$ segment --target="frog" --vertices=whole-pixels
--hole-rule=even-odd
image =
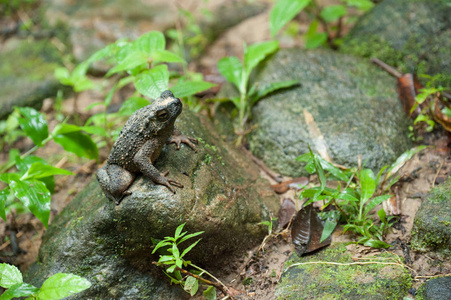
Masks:
[[[172,193],[176,193],[174,187],[183,188],[182,184],[174,180],[167,178],[168,172],[160,173],[154,165],[155,160],[158,158],[164,146],[172,143],[176,144],[176,149],[179,150],[182,142],[197,152],[196,146],[197,142],[195,138],[184,136],[175,126],[175,121],[182,111],[182,103],[179,98],[176,98],[171,91],[165,90],[153,103],[138,110],[131,115],[125,124],[113,146],[104,166],[97,171],[96,176],[100,186],[106,197],[119,205],[125,196],[132,195],[128,189],[140,173],[151,180],[156,184],[166,186]]]

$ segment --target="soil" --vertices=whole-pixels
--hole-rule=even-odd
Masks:
[[[431,134],[420,133],[423,139],[422,144],[432,145],[409,160],[400,171],[401,178],[395,186],[396,199],[389,204],[383,203],[386,211],[399,215],[400,220],[386,237],[386,241],[394,246],[388,250],[405,259],[407,269],[411,272],[415,288],[431,276],[451,274],[451,262],[444,262],[411,250],[409,245],[414,216],[424,197],[432,187],[444,181],[451,173],[451,134],[440,128]],[[221,269],[208,271],[214,274],[227,285],[241,292],[240,299],[274,299],[274,291],[283,269],[284,262],[291,254],[293,250],[289,229],[269,236],[266,243],[249,250],[245,256],[231,258],[228,265]],[[22,272],[26,271],[36,259],[45,227],[31,214],[13,214],[9,215],[7,223],[0,219],[0,261],[18,266]],[[74,172],[75,176],[56,176],[56,192],[52,197],[50,222],[73,198],[88,182],[99,166],[97,162],[79,158],[65,151],[57,144],[51,142],[34,153],[45,159],[51,164]],[[219,58],[228,55],[240,55],[244,41],[251,43],[268,38],[270,32],[251,29],[265,27],[261,23],[268,23],[263,14],[247,20],[227,32],[209,48],[203,58],[199,62],[189,65],[192,70],[202,71],[214,78],[218,74],[215,67]],[[73,115],[73,98],[65,100],[62,111],[54,111],[54,99],[47,99],[42,109],[46,114],[50,130],[56,125],[56,114]],[[102,101],[104,96],[98,92],[83,92],[78,97],[78,112],[82,112],[80,118],[85,121],[89,115],[84,109],[91,103]],[[357,258],[382,251],[377,249],[362,246],[348,245],[348,249]],[[11,146],[18,149],[23,153],[33,146],[30,139],[21,139]],[[352,241],[353,237],[348,234],[342,235],[339,227],[332,236],[332,242]],[[287,197],[297,201],[297,207],[300,203],[294,189],[280,195],[281,202]],[[112,106],[118,106],[127,98],[128,92],[114,98]],[[6,147],[0,153],[0,165],[7,161],[10,147]],[[302,45],[302,41],[286,37],[285,46]],[[104,161],[109,151],[103,147],[100,151],[100,162]],[[14,232],[19,250],[11,246],[11,236]],[[268,184],[277,183],[262,170],[262,175],[268,178]],[[300,31],[306,31],[308,20],[300,24]],[[315,184],[316,179],[313,175],[310,179],[310,184]]]

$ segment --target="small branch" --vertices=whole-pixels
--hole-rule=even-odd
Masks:
[[[445,161],[445,159],[443,159],[436,173],[432,183],[432,189],[435,185],[435,182],[442,168]]]
[[[382,68],[385,71],[391,75],[397,78],[403,77],[402,76],[402,74],[392,67],[388,65],[382,61],[377,58],[371,58],[370,61],[375,64]]]

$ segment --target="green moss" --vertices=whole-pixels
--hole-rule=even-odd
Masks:
[[[428,197],[428,201],[432,203],[443,203],[451,200],[451,177],[449,177],[449,179],[444,183],[432,189]]]
[[[411,285],[411,278],[409,273],[404,268],[396,266],[383,264],[385,262],[391,262],[396,261],[397,257],[389,253],[384,253],[374,257],[373,261],[382,263],[380,264],[354,265],[343,265],[319,264],[313,263],[319,261],[345,263],[353,263],[350,253],[346,251],[343,244],[326,249],[315,255],[299,258],[293,255],[285,266],[287,267],[296,263],[306,263],[313,262],[309,264],[294,266],[285,272],[276,291],[277,299],[360,299],[364,298],[373,299],[400,299],[406,294],[407,290]]]

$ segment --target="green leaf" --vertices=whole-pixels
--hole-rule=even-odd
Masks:
[[[310,0],[278,0],[271,10],[270,15],[270,20],[269,18],[270,26],[271,36],[274,37],[280,29],[292,19],[304,8],[312,1]]]
[[[78,126],[70,124],[61,123],[56,126],[52,132],[52,134],[53,136],[75,132],[81,131],[82,128]]]
[[[21,181],[12,179],[9,183],[11,189],[16,197],[44,224],[46,229],[48,225],[48,221],[50,213],[50,200],[51,202],[50,192],[42,181],[34,179]]]
[[[325,33],[314,33],[314,34],[306,36],[306,41],[305,48],[308,49],[313,49],[318,47],[325,43],[327,40],[327,34]]]
[[[0,286],[4,288],[11,288],[13,285],[22,283],[23,282],[23,278],[21,273],[19,269],[15,266],[4,263],[3,263],[1,264],[0,265]]]
[[[192,296],[193,296],[197,293],[198,289],[198,280],[195,278],[189,275],[185,282],[184,289],[186,291]]]
[[[75,174],[71,172],[63,169],[57,168],[41,162],[34,162],[30,167],[26,174],[24,175],[25,179],[34,178],[34,179],[38,179],[50,176],[57,175],[73,175]]]
[[[0,190],[0,217],[6,221],[6,215],[5,208],[5,204],[9,194],[9,189],[5,188],[7,189]]]
[[[177,55],[169,51],[165,50],[157,50],[153,52],[151,56],[154,62],[163,62],[172,63],[170,62],[177,63],[186,63],[186,61],[184,59]]]
[[[133,69],[141,65],[148,63],[148,55],[144,52],[132,52],[115,66],[111,69],[108,72],[105,76],[108,77],[116,73],[123,71],[128,71]]]
[[[360,174],[359,181],[360,179],[362,197],[361,201],[364,203],[369,199],[371,198],[375,191],[376,187],[376,183],[375,176],[372,170],[370,169],[363,169]]]
[[[174,236],[176,239],[180,237],[181,235],[182,230],[186,223],[182,223],[184,224],[179,225],[176,229]]]
[[[47,138],[49,133],[48,128],[47,122],[42,114],[36,110],[32,108],[28,107],[21,107],[17,108],[20,112],[23,118],[19,118],[19,123],[22,129],[24,130],[28,137],[30,137],[37,146],[41,146],[43,141]]]
[[[127,99],[122,105],[119,111],[120,114],[129,116],[139,109],[144,107],[150,104],[148,100],[141,97],[134,96]]]
[[[378,205],[385,201],[389,199],[392,195],[383,195],[376,197],[370,200],[367,204],[365,208],[365,214],[369,213],[370,211]]]
[[[85,157],[89,159],[98,159],[98,150],[97,146],[93,141],[90,136],[78,131],[72,132],[61,134],[54,136],[54,141],[59,144],[67,151],[74,153],[79,157]]]
[[[84,278],[73,274],[58,273],[45,280],[38,294],[37,295],[38,299],[53,300],[63,299],[64,298],[87,289],[91,286],[90,282]]]
[[[382,207],[377,213],[382,223],[385,223],[386,221],[386,214],[384,209]]]
[[[226,80],[232,83],[236,86],[238,90],[240,90],[241,82],[243,67],[241,63],[238,58],[234,56],[229,56],[231,57],[225,57],[221,59],[218,63],[218,69],[221,74],[226,78]]]
[[[367,11],[373,7],[374,7],[374,3],[373,3],[369,0],[344,0],[349,6],[353,6],[363,11]]]
[[[317,198],[322,192],[325,188],[326,186],[326,182],[327,180],[325,176],[324,170],[321,165],[316,155],[315,154],[313,157],[313,160],[317,175],[318,175],[318,179],[320,183],[320,188],[315,194],[313,197],[313,201],[316,201]],[[313,155],[313,153],[310,147],[310,145],[308,145],[310,153]]]
[[[244,52],[244,68],[247,76],[249,76],[251,72],[265,57],[274,52],[278,50],[279,46],[278,41],[269,41],[265,42],[254,44],[248,47],[245,47]]]
[[[94,126],[93,125],[89,126],[84,126],[79,128],[81,129],[89,134],[94,135],[96,135],[104,137],[109,137],[109,135],[106,130],[102,127],[98,126]]]
[[[212,83],[203,81],[185,81],[181,82],[178,82],[169,89],[173,92],[174,96],[179,98],[186,97],[193,95],[199,92],[207,90],[217,85]]]
[[[49,164],[44,160],[43,159],[33,155],[30,155],[22,159],[20,157],[16,157],[15,162],[21,176],[22,176],[28,171],[32,164],[39,162],[45,165]],[[54,193],[55,183],[53,175],[48,177],[40,178],[39,180],[43,182],[51,193]]]
[[[324,226],[321,237],[320,242],[321,243],[325,240],[332,234],[338,223],[338,220],[333,220],[335,219],[328,218],[325,223]]]
[[[368,241],[364,242],[364,245],[367,246],[375,248],[389,248],[390,246],[390,245],[382,241],[374,239],[369,239]]]
[[[144,53],[148,56],[150,56],[154,51],[163,50],[165,49],[165,39],[163,33],[162,33],[158,31],[151,31],[147,33],[142,35],[134,41],[133,40],[132,45],[131,47],[133,51],[140,51]]]
[[[70,85],[66,83],[68,82],[68,80],[70,77],[70,72],[67,68],[61,67],[59,67],[55,69],[54,73],[54,77],[59,80],[62,84],[66,85]]]
[[[201,239],[198,240],[186,248],[182,253],[180,257],[184,257],[192,248],[194,248]]]
[[[160,65],[150,69],[152,70],[145,71],[138,75],[135,79],[135,86],[138,92],[152,99],[156,99],[160,96],[162,92],[168,89],[169,79],[169,73],[166,65]]]
[[[187,240],[188,239],[189,239],[204,233],[204,231],[200,231],[202,232],[198,232],[187,235],[182,238],[178,243],[179,244]]]
[[[211,286],[210,286],[204,291],[203,292],[204,297],[205,295],[206,300],[216,300],[217,294],[216,296],[216,291],[215,287]]]
[[[417,153],[421,151],[426,148],[428,147],[426,146],[423,145],[416,147],[409,150],[400,155],[397,159],[389,168],[387,172],[387,178],[388,178],[398,171],[401,167]]]
[[[325,8],[321,11],[320,16],[327,22],[333,22],[337,20],[341,17],[346,15],[347,14],[346,7],[342,5],[331,5],[324,7]]]
[[[250,106],[252,107],[256,102],[272,92],[282,89],[288,88],[299,84],[299,81],[295,80],[288,80],[290,81],[285,81],[270,83],[258,88],[253,94],[250,94],[251,99]]]
[[[9,300],[13,298],[16,298],[30,296],[38,292],[39,290],[38,288],[32,285],[25,283],[21,282],[23,283],[18,283],[12,286],[7,290],[0,296],[0,300]]]

